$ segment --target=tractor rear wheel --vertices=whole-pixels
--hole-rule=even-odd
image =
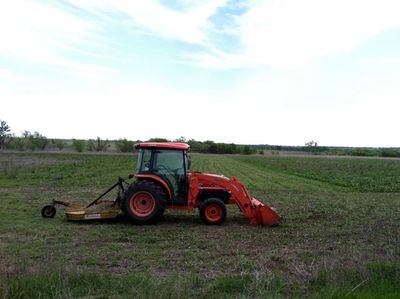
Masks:
[[[138,181],[129,186],[125,194],[122,205],[123,210],[129,217],[133,221],[140,224],[149,224],[159,221],[163,214],[165,209],[166,197],[164,192],[158,184],[150,181]]]
[[[226,207],[224,203],[221,199],[217,198],[207,198],[200,206],[200,218],[203,223],[210,225],[217,225],[222,223],[225,221],[227,213]]]

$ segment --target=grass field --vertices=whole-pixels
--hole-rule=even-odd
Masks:
[[[400,298],[400,160],[284,157],[258,157],[193,155],[193,169],[238,177],[248,188],[252,195],[277,208],[284,219],[279,227],[250,226],[235,205],[229,207],[227,221],[221,226],[200,225],[197,211],[192,213],[166,211],[164,222],[149,226],[137,226],[122,218],[114,221],[81,223],[68,222],[60,209],[54,219],[43,219],[40,215],[40,208],[53,199],[90,201],[115,182],[118,176],[126,176],[133,171],[136,159],[134,155],[107,155],[31,153],[0,153],[0,296],[6,298],[74,298],[78,297],[103,298],[184,298],[188,297],[211,298],[219,297],[286,298]]]

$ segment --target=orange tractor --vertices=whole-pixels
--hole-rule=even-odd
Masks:
[[[69,220],[80,220],[100,218],[113,218],[117,216],[118,211],[122,210],[134,222],[144,224],[158,222],[166,209],[185,210],[189,211],[199,207],[201,221],[206,224],[221,224],[225,220],[227,212],[226,204],[236,204],[251,224],[278,225],[280,217],[275,210],[258,200],[250,196],[247,190],[241,182],[235,178],[231,179],[221,175],[209,174],[198,172],[189,172],[191,161],[188,155],[189,145],[182,143],[141,143],[136,145],[139,152],[135,174],[129,177],[137,179],[125,189],[121,178],[112,188],[119,187],[118,195],[115,201],[106,203],[99,200],[105,193],[87,206],[77,205],[56,201],[42,209],[42,216],[47,217],[54,217],[56,204],[66,205],[66,215]],[[105,205],[105,209],[96,209],[96,206]]]

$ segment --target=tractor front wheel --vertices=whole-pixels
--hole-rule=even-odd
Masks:
[[[166,198],[165,194],[161,187],[155,183],[150,181],[137,181],[130,186],[126,192],[124,197],[123,204],[123,209],[126,214],[134,221],[141,224],[145,224],[154,223],[159,221],[164,212],[165,208]]]
[[[203,223],[210,225],[217,225],[223,223],[225,220],[227,213],[226,207],[224,203],[221,199],[217,198],[209,198],[204,201],[200,206],[200,218]]]

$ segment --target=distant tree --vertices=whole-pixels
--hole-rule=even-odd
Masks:
[[[81,152],[83,152],[84,151],[86,146],[86,142],[83,140],[79,140],[73,139],[73,140],[72,144],[76,151]]]
[[[33,139],[32,134],[30,131],[26,130],[25,129],[22,133],[21,131],[21,136],[20,141],[18,145],[19,150],[24,150],[29,149],[34,152],[35,146],[33,142],[32,143]]]
[[[318,146],[317,142],[316,142],[312,140],[310,141],[306,143],[305,142],[305,146],[310,148],[311,147],[317,147]]]
[[[13,148],[14,148],[20,151],[24,151],[25,150],[27,146],[27,142],[26,142],[25,138],[15,137],[14,136],[12,144]]]
[[[250,155],[251,154],[251,150],[249,145],[245,145],[242,150],[242,154],[246,155]]]
[[[186,143],[187,141],[187,139],[183,136],[180,137],[174,140],[174,142]]]
[[[57,148],[57,149],[61,151],[65,146],[65,142],[63,140],[57,139],[58,140],[54,140],[54,142],[53,142]]]
[[[2,148],[6,147],[9,142],[12,135],[9,133],[11,130],[8,124],[4,120],[0,120],[0,148]]]
[[[206,152],[205,146],[203,142],[197,141],[193,139],[191,139],[186,142],[190,145],[192,153],[193,152],[197,152],[202,153]]]
[[[21,133],[22,137],[27,138],[31,135],[32,135],[30,131],[24,130],[26,131],[24,131]]]
[[[24,143],[24,147],[25,147],[33,151],[37,149],[40,150],[44,150],[47,146],[49,144],[49,140],[44,136],[38,132],[37,131],[32,134],[28,131],[26,130],[22,132],[22,142]]]
[[[130,141],[124,138],[125,139],[121,139],[115,142],[115,144],[117,148],[120,152],[132,152],[134,148],[134,142],[132,141]]]
[[[213,141],[207,140],[205,143],[206,147],[205,148],[206,152],[211,153],[215,153],[213,154],[217,153],[217,144]]]
[[[232,143],[230,145],[229,143],[226,147],[226,153],[230,154],[234,154],[238,153],[238,150],[236,144]]]
[[[306,143],[305,144],[306,150],[310,152],[314,152],[314,153],[319,151],[318,144],[318,143],[312,140]]]
[[[400,150],[398,149],[382,149],[379,154],[381,155],[379,156],[386,157],[400,157]]]
[[[38,132],[34,132],[34,134],[30,136],[31,142],[34,146],[35,149],[44,150],[49,143],[49,140],[44,136]]]
[[[169,142],[171,141],[165,138],[161,138],[157,137],[155,138],[151,138],[146,142]]]
[[[219,154],[226,154],[228,152],[228,148],[227,144],[223,143],[216,143],[216,153]]]
[[[106,151],[109,144],[109,141],[107,140],[103,140],[99,137],[98,136],[96,140],[89,140],[88,146],[90,151]]]

